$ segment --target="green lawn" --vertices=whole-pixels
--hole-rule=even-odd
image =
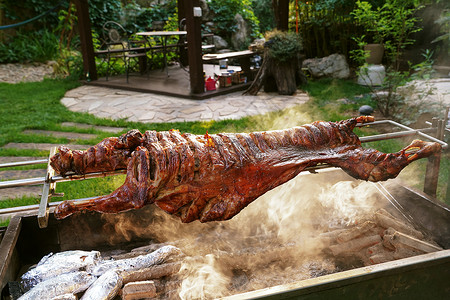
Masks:
[[[149,130],[162,130],[177,129],[183,132],[190,132],[196,134],[227,132],[246,132],[258,130],[266,130],[286,128],[311,122],[315,120],[328,120],[335,121],[358,115],[358,108],[364,104],[376,105],[368,98],[354,97],[368,92],[368,90],[350,81],[325,79],[311,82],[302,88],[313,98],[307,103],[293,108],[258,116],[246,117],[239,120],[150,124],[135,123],[122,120],[114,121],[95,117],[85,113],[76,113],[68,110],[59,102],[65,92],[78,86],[79,82],[66,80],[53,80],[47,79],[42,82],[13,84],[0,83],[0,115],[2,119],[0,123],[0,147],[10,142],[59,143],[67,143],[67,139],[24,134],[23,129],[36,129],[80,132],[81,133],[97,133],[99,138],[87,141],[92,145],[111,135],[91,129],[68,128],[59,125],[63,122],[77,122],[98,125],[123,127],[127,129],[137,128],[142,131]],[[65,196],[61,198],[54,198],[55,201],[88,197],[109,193],[122,184],[124,175],[99,179],[93,179],[57,184],[56,192],[64,192]],[[37,156],[48,157],[48,151],[0,149],[0,156]],[[20,199],[0,201],[0,208],[36,204],[40,200],[36,198],[24,197]],[[449,165],[449,159],[443,159],[441,165],[440,183],[438,196],[442,198],[445,194]],[[404,146],[398,141],[385,141],[369,145],[385,152],[392,152],[397,151]],[[423,176],[426,161],[422,160],[407,172],[419,179]],[[360,135],[374,133],[372,129],[356,131]],[[86,144],[86,140],[78,142]],[[421,180],[417,180],[419,188]],[[345,101],[338,100],[344,98],[348,99]],[[32,166],[35,168],[43,166]]]

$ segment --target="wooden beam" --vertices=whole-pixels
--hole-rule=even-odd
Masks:
[[[194,17],[193,11],[194,7],[200,7],[199,0],[177,0],[184,2],[184,10],[185,14],[187,31],[188,54],[190,81],[191,94],[199,94],[204,92],[204,79],[203,72],[202,51],[201,44],[202,46],[201,31],[201,17]]]
[[[93,80],[98,79],[97,71],[95,61],[94,50],[92,38],[91,27],[91,23],[89,15],[89,9],[88,0],[74,0],[76,7],[78,22],[79,36],[80,34],[81,49],[83,61],[83,66],[84,74],[86,74],[86,79]]]

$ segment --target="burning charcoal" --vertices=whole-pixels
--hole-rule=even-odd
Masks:
[[[182,280],[173,280],[173,278],[168,278],[170,279],[160,280],[151,280],[154,282],[156,289],[156,293],[159,295],[164,295],[164,299],[181,299],[178,295],[179,290],[182,285]]]
[[[122,291],[122,299],[125,300],[135,300],[145,298],[151,298],[156,296],[156,289],[155,285],[153,281],[142,281],[140,282],[133,282],[125,284]]]
[[[238,250],[230,253],[226,252],[220,252],[214,253],[220,260],[224,265],[227,265],[232,268],[241,269],[245,269],[251,265],[266,265],[270,263],[275,261],[279,261],[295,255],[298,251],[298,245],[294,244],[288,244],[284,245],[272,245],[264,247],[251,247]],[[202,261],[203,257],[200,258]]]
[[[21,278],[22,288],[26,291],[28,290],[40,282],[54,277],[64,273],[68,273],[81,270],[98,263],[101,259],[100,252],[96,251],[80,251],[76,250],[74,251],[67,251],[54,254],[51,253],[40,260],[36,267],[23,274]]]
[[[86,300],[113,299],[117,294],[123,283],[122,281],[122,277],[117,270],[109,270],[100,276],[86,291],[80,300]]]
[[[20,297],[19,300],[34,300],[38,299],[41,300],[52,299],[55,297],[70,293],[74,294],[79,293],[84,291],[95,281],[95,277],[92,276],[86,272],[81,271],[79,272],[74,272],[70,273],[62,274],[56,277],[43,281],[39,283],[30,290]]]
[[[328,245],[333,244],[336,242],[337,242],[337,238],[339,235],[340,234],[346,231],[348,229],[339,229],[335,230],[319,234],[319,238],[324,244]]]
[[[400,232],[396,232],[394,233],[393,233],[390,239],[390,243],[398,248],[398,245],[401,244],[408,246],[419,251],[426,253],[434,252],[443,250],[443,249],[439,247],[423,241],[417,239],[413,237],[407,235]]]
[[[371,236],[363,237],[352,240],[345,243],[330,246],[329,248],[334,256],[337,256],[343,253],[354,252],[359,251],[363,249],[371,246],[381,242],[382,240],[380,236],[378,235],[373,235]]]
[[[247,274],[242,270],[240,269],[233,269],[232,272],[233,275],[232,278],[231,288],[234,290],[239,290],[246,285],[249,281]]]
[[[51,299],[53,300],[76,300],[79,298],[75,295],[70,293],[68,294],[61,295],[53,298]]]
[[[12,281],[7,283],[7,285],[11,300],[14,300],[20,297],[22,294],[23,293],[20,286],[20,282],[16,281]]]
[[[121,274],[123,278],[123,283],[127,283],[137,281],[141,281],[159,278],[166,276],[172,275],[178,273],[181,267],[181,262],[173,262],[175,263],[170,263],[158,265],[142,269],[131,271],[122,272]]]
[[[322,261],[317,261],[309,262],[307,267],[309,272],[310,277],[313,278],[329,274],[334,273],[336,268],[335,264],[330,261],[326,260]]]
[[[357,268],[369,265],[370,263],[367,257],[360,252],[359,251],[357,252],[344,252],[340,254],[341,255],[335,257],[335,263],[337,268],[345,270]]]
[[[389,228],[385,230],[383,234],[383,246],[390,250],[394,250],[396,249],[394,245],[391,242],[392,238],[393,240],[393,235],[396,231],[396,230],[392,228]]]
[[[109,270],[114,269],[122,271],[130,271],[145,268],[162,263],[171,256],[181,254],[181,251],[177,248],[173,246],[165,246],[151,253],[146,255],[142,255],[134,258],[119,260],[113,261],[115,260],[105,261],[98,265],[88,269],[89,272],[95,276],[99,276]]]
[[[148,254],[148,252],[144,252],[133,251],[129,252],[128,252],[116,255],[112,255],[108,258],[111,260],[120,260],[133,258],[144,255]]]
[[[393,252],[385,251],[384,253],[380,253],[370,256],[369,260],[371,264],[377,264],[386,262],[391,261],[395,259],[394,254]]]
[[[132,249],[131,252],[135,252],[144,253],[144,252],[149,253],[154,251],[164,246],[170,245],[167,243],[153,243],[148,245],[147,245]],[[169,243],[175,245],[178,243],[175,240],[174,242]]]
[[[397,249],[394,252],[394,258],[396,259],[400,259],[415,256],[420,255],[425,253],[407,246],[401,245],[399,245]]]
[[[387,250],[382,243],[378,243],[374,245],[368,248],[367,247],[366,254],[368,257],[385,252]]]
[[[376,226],[375,222],[367,221],[366,222],[359,226],[354,227],[350,229],[344,231],[337,236],[337,241],[340,243],[348,242],[349,241],[360,236]]]
[[[392,228],[403,233],[410,235],[416,238],[422,239],[424,237],[422,233],[416,230],[411,226],[396,219],[391,215],[384,210],[380,210],[375,213],[375,216],[378,224],[384,228]]]

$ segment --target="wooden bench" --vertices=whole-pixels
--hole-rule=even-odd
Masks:
[[[203,58],[203,62],[207,62],[225,59],[229,59],[236,58],[239,62],[242,70],[251,80],[250,59],[250,58],[257,54],[253,51],[249,50],[244,50],[242,51],[231,52],[212,54],[207,54],[203,55],[202,60]]]

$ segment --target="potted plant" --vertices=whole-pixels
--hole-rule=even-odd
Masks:
[[[277,91],[282,95],[293,95],[297,89],[298,83],[307,81],[305,77],[298,66],[301,65],[301,52],[303,48],[301,37],[297,33],[275,30],[265,33],[265,42],[263,48],[263,62],[255,78],[250,86],[245,93],[249,95],[256,95],[262,86],[264,86],[264,91],[269,92]]]
[[[356,3],[356,7],[351,13],[359,25],[363,26],[372,39],[372,43],[365,43],[363,46],[364,50],[367,54],[365,59],[368,64],[381,64],[384,52],[384,47],[383,43],[386,35],[388,16],[387,12],[381,7],[374,9],[371,4],[365,1],[358,1]],[[362,40],[367,36],[363,35]]]

